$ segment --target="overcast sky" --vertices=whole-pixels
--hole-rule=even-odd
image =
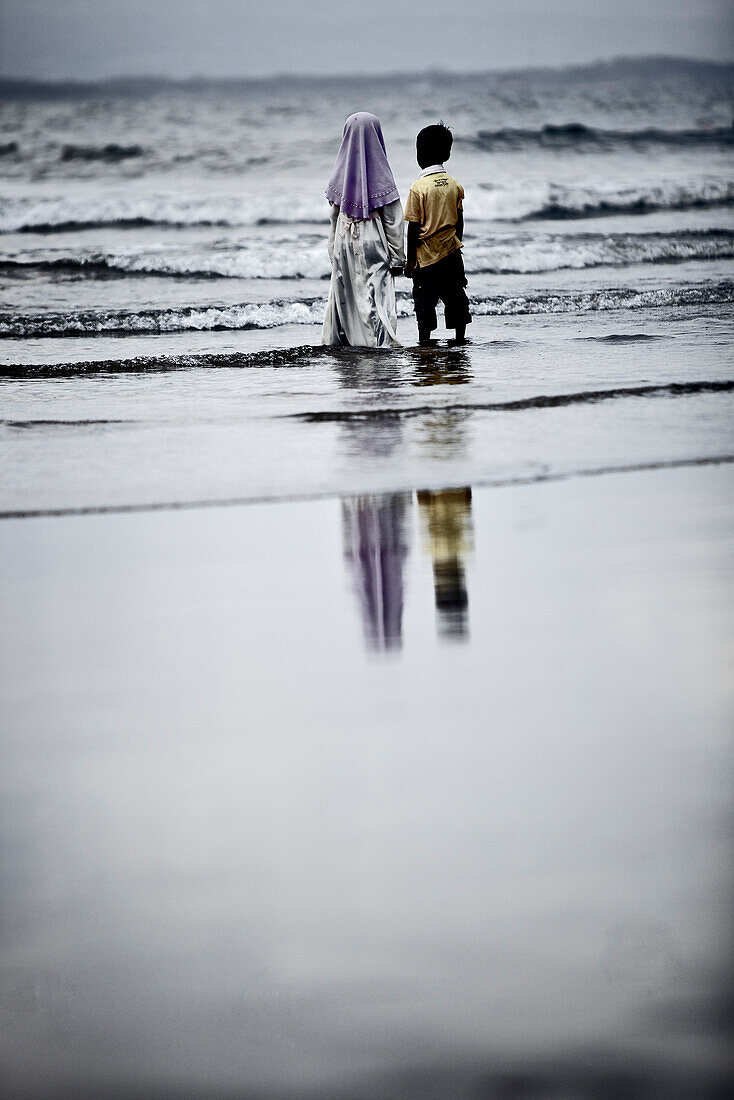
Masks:
[[[670,54],[725,60],[734,58],[734,23],[731,0],[335,0],[0,0],[0,74],[15,77],[96,78],[124,74],[243,76],[276,73],[345,73],[427,69],[479,70],[534,65],[561,65],[623,55]]]

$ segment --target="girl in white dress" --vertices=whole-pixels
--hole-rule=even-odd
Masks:
[[[346,119],[342,141],[326,193],[331,206],[329,249],[332,271],[321,344],[378,347],[400,346],[396,331],[397,319],[394,276],[401,273],[405,262],[403,212],[397,188],[387,158],[379,119],[366,112],[359,112]]]

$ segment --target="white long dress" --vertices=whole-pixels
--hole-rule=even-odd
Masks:
[[[331,204],[331,221],[328,247],[332,270],[321,344],[369,347],[401,346],[396,331],[397,317],[394,280],[389,268],[403,266],[405,262],[403,210],[399,199],[374,211],[368,220],[356,219],[342,213],[337,205]]]

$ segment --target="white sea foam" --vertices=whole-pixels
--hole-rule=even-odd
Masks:
[[[583,269],[601,266],[624,266],[632,264],[731,258],[734,254],[734,233],[726,231],[676,232],[674,233],[587,235],[558,235],[539,233],[519,237],[469,240],[465,252],[465,265],[468,273],[520,274],[568,269]]]
[[[75,335],[116,332],[132,333],[159,333],[179,331],[231,330],[274,327],[287,324],[313,324],[322,323],[326,299],[317,299],[312,301],[269,302],[258,304],[249,303],[231,306],[127,312],[117,311],[89,311],[65,314],[50,314],[18,316],[0,316],[0,335],[21,336]]]
[[[11,195],[0,198],[0,233],[32,230],[48,232],[74,228],[125,225],[189,226],[204,225],[238,227],[269,223],[327,223],[327,205],[320,190],[288,193],[250,193],[213,191],[188,195],[173,191],[140,193],[130,189],[53,195]],[[475,221],[514,220],[543,217],[561,219],[620,212],[643,213],[648,211],[734,203],[734,181],[717,178],[699,178],[684,182],[660,180],[632,186],[618,185],[561,186],[547,181],[519,181],[511,187],[466,186],[466,219]]]
[[[110,225],[141,224],[179,226],[200,225],[246,226],[272,221],[288,223],[328,221],[326,200],[321,194],[289,196],[288,203],[284,203],[281,195],[216,192],[186,195],[179,192],[137,193],[133,191],[98,191],[91,194],[75,194],[6,196],[0,199],[0,232],[9,232],[34,229],[45,231]]]
[[[325,238],[317,244],[300,242],[296,239],[288,241],[271,241],[253,240],[241,245],[224,248],[217,246],[206,251],[197,245],[189,247],[178,245],[144,249],[129,248],[101,249],[41,249],[0,251],[0,265],[51,272],[62,269],[93,275],[100,271],[136,275],[207,277],[212,276],[254,279],[318,279],[329,275],[330,267]]]
[[[637,213],[734,203],[734,180],[711,177],[686,180],[656,180],[633,185],[596,183],[584,186],[559,185],[548,181],[519,181],[515,187],[467,187],[465,205],[466,219],[523,221],[534,217],[561,220],[620,213]]]
[[[7,249],[0,251],[0,266],[52,273],[62,270],[91,275],[110,272],[131,275],[149,275],[177,277],[217,277],[259,279],[320,279],[329,276],[330,269],[325,240],[300,239],[295,235],[290,239],[257,237],[231,244],[216,242],[212,246],[174,244],[143,248],[131,246],[108,249],[73,248]],[[465,264],[469,274],[516,274],[632,264],[734,258],[734,230],[705,230],[642,234],[578,234],[522,233],[515,235],[477,234],[466,241]]]
[[[131,312],[119,311],[84,311],[60,314],[45,313],[0,315],[0,335],[36,337],[113,333],[161,333],[179,331],[234,330],[304,324],[313,325],[322,323],[326,298],[288,301],[278,300],[259,304],[247,303],[218,307],[148,310]],[[670,306],[734,303],[734,282],[637,291],[629,288],[612,288],[584,293],[517,295],[509,297],[497,296],[471,296],[471,311],[477,315],[507,315],[549,313],[568,313],[627,309],[632,310]],[[409,296],[400,293],[397,300],[398,315],[404,317],[413,314],[413,305]]]
[[[472,298],[472,311],[477,315],[519,315],[539,313],[549,314],[617,310],[625,309],[632,310],[670,306],[734,303],[734,283],[725,282],[713,285],[679,287],[645,291],[638,291],[627,288],[613,288],[585,293],[522,295],[503,298],[499,297]]]

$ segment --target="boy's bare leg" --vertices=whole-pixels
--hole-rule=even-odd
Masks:
[[[465,338],[466,324],[462,325],[456,326],[455,333],[455,343],[466,343]]]
[[[418,330],[419,346],[430,346],[435,342],[431,340],[431,329],[426,327],[419,326]]]

